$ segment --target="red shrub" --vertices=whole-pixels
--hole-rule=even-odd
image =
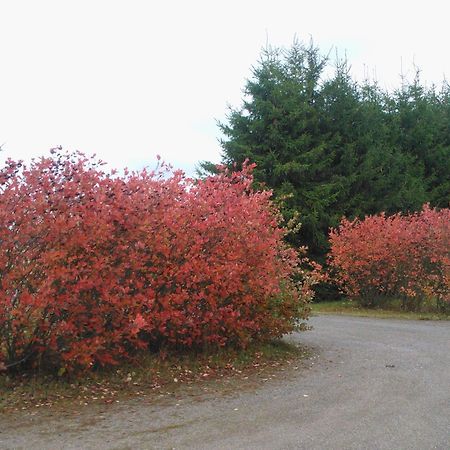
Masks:
[[[367,305],[375,305],[382,297],[397,297],[403,299],[404,307],[412,309],[418,308],[425,298],[435,298],[439,304],[443,305],[449,302],[450,261],[449,257],[450,239],[450,209],[434,210],[425,205],[421,212],[409,215],[395,215],[387,217],[383,214],[376,216],[370,216],[361,221],[343,219],[339,228],[330,231],[331,252],[329,264],[337,270],[340,283],[348,295]]]
[[[0,363],[10,367],[41,363],[70,369],[115,363],[149,345],[157,348],[163,345],[189,346],[246,345],[250,340],[278,336],[293,330],[299,318],[306,318],[307,310],[305,303],[311,296],[310,287],[317,275],[300,271],[298,254],[283,243],[284,230],[278,227],[279,215],[270,200],[270,192],[252,192],[251,166],[238,173],[224,173],[196,182],[185,178],[181,172],[167,173],[142,172],[115,176],[103,172],[99,163],[80,154],[56,154],[32,163],[30,169],[10,160],[0,174]],[[300,286],[293,278],[300,277]]]

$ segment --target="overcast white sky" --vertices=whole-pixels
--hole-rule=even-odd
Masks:
[[[47,154],[49,148],[59,145],[90,154],[95,153],[115,167],[138,168],[155,163],[156,155],[191,174],[197,162],[204,159],[216,161],[220,160],[219,132],[214,119],[224,120],[228,104],[239,105],[244,84],[266,41],[275,46],[290,46],[295,35],[305,42],[311,36],[325,54],[334,45],[341,53],[346,52],[356,78],[362,78],[365,66],[376,72],[378,81],[385,87],[398,86],[401,60],[406,73],[413,60],[422,69],[423,79],[429,83],[441,83],[445,74],[450,78],[450,30],[445,1],[321,1],[258,0],[222,1],[54,0],[0,0],[0,141],[4,150],[0,156],[26,159]]]

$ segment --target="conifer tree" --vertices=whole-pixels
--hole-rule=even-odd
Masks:
[[[385,211],[389,213],[414,211],[420,209],[423,203],[429,201],[434,206],[447,206],[450,196],[450,87],[445,83],[441,92],[423,87],[418,76],[414,81],[391,93],[381,90],[377,83],[368,81],[359,84],[352,80],[348,61],[336,58],[334,74],[326,76],[331,63],[312,42],[308,46],[296,41],[290,49],[271,48],[265,49],[245,86],[242,106],[230,109],[226,122],[219,125],[225,137],[221,143],[223,150],[223,163],[238,170],[246,159],[257,164],[254,177],[258,183],[273,189],[276,197],[284,199],[283,212],[287,220],[299,214],[302,226],[297,236],[293,238],[295,244],[308,246],[312,254],[320,259],[328,249],[328,227],[336,226],[342,216],[353,217]],[[214,171],[214,165],[204,161],[200,166],[207,171]]]

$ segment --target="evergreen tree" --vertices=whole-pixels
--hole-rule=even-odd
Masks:
[[[444,83],[441,92],[437,92],[435,87],[428,89],[421,84],[419,70],[412,83],[404,82],[400,90],[395,91],[391,101],[391,130],[395,137],[395,141],[404,154],[410,155],[423,170],[423,184],[427,192],[427,200],[436,206],[447,207],[450,200],[450,90],[448,83]]]
[[[222,142],[224,164],[238,169],[245,159],[256,163],[255,178],[257,182],[274,190],[275,197],[285,199],[283,212],[287,220],[299,213],[303,227],[293,241],[297,244],[307,244],[314,255],[320,258],[328,249],[328,228],[337,224],[342,216],[353,217],[385,211],[389,213],[417,210],[426,200],[437,206],[447,206],[449,190],[450,90],[447,84],[439,94],[421,87],[419,78],[391,94],[382,91],[376,83],[366,82],[360,85],[352,80],[347,61],[337,59],[334,74],[326,79],[325,72],[329,62],[312,42],[306,46],[296,41],[289,50],[266,48],[245,87],[243,103],[240,108],[230,110],[226,122],[219,125],[225,137]],[[200,167],[207,171],[214,171],[212,163],[203,162]]]

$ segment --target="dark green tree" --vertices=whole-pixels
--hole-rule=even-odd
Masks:
[[[445,81],[440,92],[433,86],[428,89],[421,83],[419,70],[414,79],[411,83],[404,81],[401,88],[395,91],[391,99],[390,117],[391,121],[390,128],[393,135],[395,144],[401,149],[404,154],[410,155],[423,170],[422,182],[427,193],[427,201],[438,207],[448,207],[450,199],[450,86]]]
[[[352,80],[347,62],[336,57],[334,73],[329,77],[329,58],[322,55],[312,42],[308,45],[296,42],[287,50],[269,48],[264,50],[258,63],[253,69],[252,78],[246,82],[242,107],[230,109],[226,122],[218,124],[225,137],[222,142],[224,164],[238,168],[247,159],[257,164],[255,175],[256,182],[274,190],[276,198],[284,198],[283,212],[287,220],[299,213],[302,226],[297,236],[293,238],[295,244],[308,245],[312,254],[320,259],[328,249],[327,239],[329,227],[337,224],[342,216],[353,217],[385,211],[389,213],[416,210],[427,200],[443,207],[448,190],[450,122],[449,91],[447,84],[439,94],[421,87],[419,80],[391,94],[382,91],[377,84],[368,81],[360,85]],[[211,163],[204,162],[200,166],[206,171],[215,169]]]

